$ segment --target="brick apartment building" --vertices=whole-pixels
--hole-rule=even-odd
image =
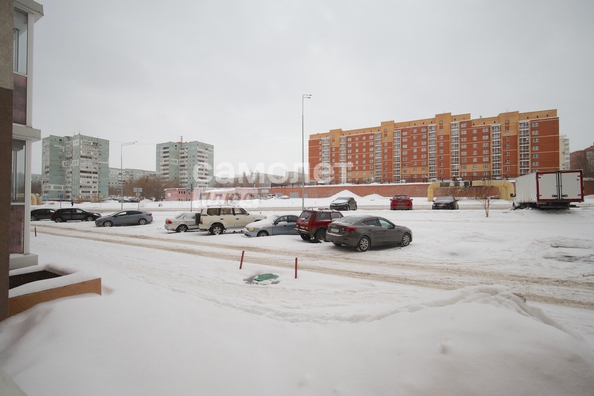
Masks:
[[[512,178],[538,170],[558,170],[564,167],[563,147],[567,144],[567,139],[559,136],[559,120],[556,109],[520,113],[516,111],[503,113],[493,117],[481,117],[472,119],[470,114],[453,115],[449,113],[437,114],[430,118],[403,122],[385,121],[379,126],[344,131],[340,129],[309,135],[309,177],[323,184],[347,183],[392,182],[419,182],[463,178],[467,180]]]
[[[579,150],[571,153],[570,157],[571,169],[582,169],[584,178],[594,178],[594,145],[593,145],[583,150]]]

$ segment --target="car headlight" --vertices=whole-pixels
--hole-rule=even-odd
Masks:
[[[246,229],[250,232],[253,232],[255,229],[255,227],[250,227]]]

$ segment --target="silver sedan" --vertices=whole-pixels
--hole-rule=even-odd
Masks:
[[[275,215],[268,218],[248,224],[242,231],[247,237],[257,237],[279,235],[297,235],[296,226],[297,216],[293,215]]]
[[[108,216],[98,218],[95,222],[96,226],[110,227],[115,226],[138,225],[144,225],[152,222],[153,218],[152,213],[145,212],[136,210],[125,210],[118,212],[114,213]]]

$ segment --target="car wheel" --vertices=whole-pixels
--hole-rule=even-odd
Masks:
[[[266,231],[261,231],[257,233],[257,237],[262,237],[269,236],[268,232]]]
[[[110,221],[105,221],[103,224],[104,227],[112,227],[113,225],[114,224]]]
[[[221,224],[215,224],[211,226],[210,230],[209,230],[211,234],[216,235],[222,234],[224,230]]]
[[[355,205],[353,210],[357,211],[356,210],[358,209],[357,205]]]
[[[86,219],[86,221],[94,221],[94,218],[92,216],[88,216]]]
[[[311,238],[312,237],[308,234],[300,234],[300,235],[302,239],[302,240],[309,241]]]
[[[188,228],[185,224],[181,224],[183,225],[178,226],[176,230],[176,232],[185,232],[189,229]]]
[[[400,241],[400,246],[405,247],[409,245],[411,241],[411,235],[407,233],[405,233],[402,238],[401,243]]]
[[[143,225],[147,224],[147,220],[143,218],[141,219],[140,219],[138,223],[139,225]]]
[[[368,250],[370,246],[370,242],[369,238],[364,236],[359,241],[357,245],[357,250],[360,252],[364,252]]]
[[[57,223],[60,223],[64,221],[64,219],[60,217],[56,217],[54,221]]]
[[[325,241],[326,235],[326,230],[325,228],[321,228],[317,230],[315,234],[315,242],[321,242]]]

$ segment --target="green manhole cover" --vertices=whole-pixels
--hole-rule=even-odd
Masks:
[[[262,274],[250,277],[251,278],[244,279],[245,282],[250,284],[257,283],[255,284],[264,283],[269,283],[276,284],[280,282],[278,279],[279,276],[271,273],[264,273],[266,274]]]

